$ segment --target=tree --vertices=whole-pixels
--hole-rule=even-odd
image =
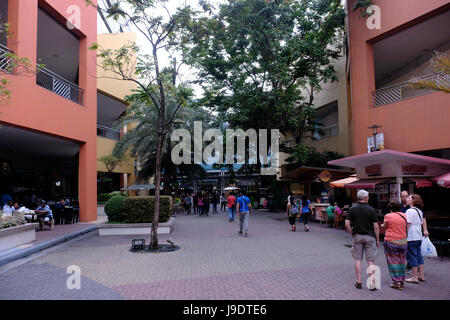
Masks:
[[[415,78],[411,79],[411,87],[418,89],[429,89],[446,93],[450,93],[450,54],[447,52],[435,52],[431,62],[433,69],[436,74],[431,79],[423,80],[425,79]]]
[[[4,47],[0,50],[0,61],[2,66],[0,69],[0,105],[6,104],[10,102],[12,93],[10,88],[11,82],[7,77],[8,74],[23,75],[32,73],[36,73],[40,70],[46,65],[42,64],[38,64],[35,68],[29,59],[25,57],[20,57],[10,50]],[[10,24],[3,21],[0,16],[0,37],[3,37],[7,39],[12,37],[13,34],[10,31]]]
[[[147,126],[148,122],[144,121],[137,126],[133,131],[143,131],[144,135],[139,136],[128,133],[126,140],[135,140],[135,148],[139,149],[146,145],[146,140],[153,140],[156,146],[154,154],[155,168],[155,194],[154,217],[152,226],[150,248],[157,250],[158,246],[157,231],[159,220],[161,173],[164,143],[168,130],[168,126],[172,123],[174,116],[180,108],[186,106],[187,98],[189,91],[182,86],[177,86],[170,80],[177,76],[180,65],[184,63],[182,58],[178,63],[174,56],[175,52],[179,49],[177,40],[181,30],[179,26],[183,25],[193,12],[189,7],[175,9],[174,14],[166,6],[167,0],[123,0],[109,6],[105,11],[107,17],[134,28],[145,38],[147,44],[150,48],[150,54],[143,53],[135,44],[128,44],[117,50],[99,48],[97,44],[92,44],[91,49],[97,49],[101,68],[112,73],[114,78],[126,81],[132,81],[137,84],[138,90],[129,97],[130,101],[138,102],[142,110],[135,109],[136,114],[148,112],[147,108],[153,109],[156,115],[156,124]],[[172,57],[172,73],[164,72],[160,59],[161,53]],[[87,5],[93,5],[92,1],[87,0]],[[168,107],[169,103],[174,107],[169,111]],[[168,74],[172,77],[168,80]]]
[[[333,62],[341,55],[342,39],[345,13],[339,0],[284,1],[244,0],[238,1],[231,0],[220,6],[218,12],[199,19],[188,26],[189,31],[194,35],[195,44],[189,47],[189,63],[200,70],[198,83],[202,86],[205,92],[202,102],[208,107],[222,115],[233,126],[238,126],[244,129],[253,128],[278,129],[292,132],[297,143],[301,143],[305,135],[316,130],[315,116],[313,102],[315,93],[320,90],[321,83],[336,80]]]
[[[106,169],[108,173],[112,173],[117,165],[122,161],[122,158],[120,156],[119,158],[113,155],[106,155],[101,157],[97,160],[104,164]]]

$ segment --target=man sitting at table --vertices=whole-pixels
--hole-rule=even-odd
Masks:
[[[25,218],[28,220],[32,220],[33,216],[26,213],[30,213],[31,210],[27,208],[24,206],[20,207],[20,205],[16,202],[15,201],[13,208],[14,209],[14,213],[23,213]]]
[[[55,208],[60,210],[64,210],[64,209],[66,205],[66,201],[63,199],[60,200],[60,201],[55,204]]]
[[[3,214],[8,215],[13,215],[11,214],[15,211],[14,210],[12,206],[12,201],[10,200],[8,200],[3,207]]]
[[[47,205],[46,204],[45,200],[41,200],[41,203],[35,211],[38,215],[38,219],[41,227],[41,230],[43,230],[44,223],[50,221],[50,230],[54,230],[54,221],[52,212],[49,206]]]

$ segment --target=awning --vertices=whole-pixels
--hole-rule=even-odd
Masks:
[[[450,172],[447,173],[437,177],[431,179],[438,185],[445,188],[450,188]]]
[[[353,175],[349,177],[344,179],[338,180],[331,182],[330,181],[330,186],[333,187],[344,188],[346,184],[352,183],[358,181],[358,180],[356,177],[356,175]]]
[[[432,187],[432,183],[429,179],[423,178],[416,178],[410,177],[412,178],[407,178],[410,180],[415,182],[417,188],[428,187]]]
[[[381,179],[362,179],[345,185],[345,188],[352,189],[374,189],[376,184],[382,183],[391,179],[387,178],[383,178]]]

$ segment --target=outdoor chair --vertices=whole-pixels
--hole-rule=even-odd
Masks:
[[[316,211],[316,217],[317,215],[318,214],[320,218],[319,223],[320,224],[322,224],[322,222],[325,222],[325,225],[329,224],[328,223],[328,215],[326,211],[325,210],[321,210],[321,208],[319,208],[315,209],[320,211],[317,213]]]
[[[74,222],[74,211],[72,207],[66,208],[68,207],[64,208],[64,224],[73,224]]]
[[[50,230],[53,230],[54,228],[54,224],[55,220],[53,219],[48,220],[50,221],[44,221],[44,219],[42,219],[38,218],[39,222],[40,231],[43,231],[46,224],[47,225],[48,225]]]
[[[64,220],[64,209],[58,208],[54,208],[53,210],[52,208],[53,216],[54,216],[55,224],[62,224]]]
[[[343,214],[340,214],[334,213],[334,222],[333,227],[337,229],[339,227],[340,223],[340,222],[344,222],[344,218]]]
[[[436,248],[438,255],[439,257],[440,255],[441,262],[443,261],[443,257],[444,253],[448,253],[448,248],[450,247],[450,243],[449,239],[450,237],[450,233],[448,230],[444,230],[439,228],[429,228],[430,230],[430,239],[433,244]]]

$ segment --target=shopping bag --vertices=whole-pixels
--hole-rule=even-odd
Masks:
[[[421,248],[421,252],[423,257],[438,257],[436,249],[429,238],[430,237],[424,237],[422,243]]]

